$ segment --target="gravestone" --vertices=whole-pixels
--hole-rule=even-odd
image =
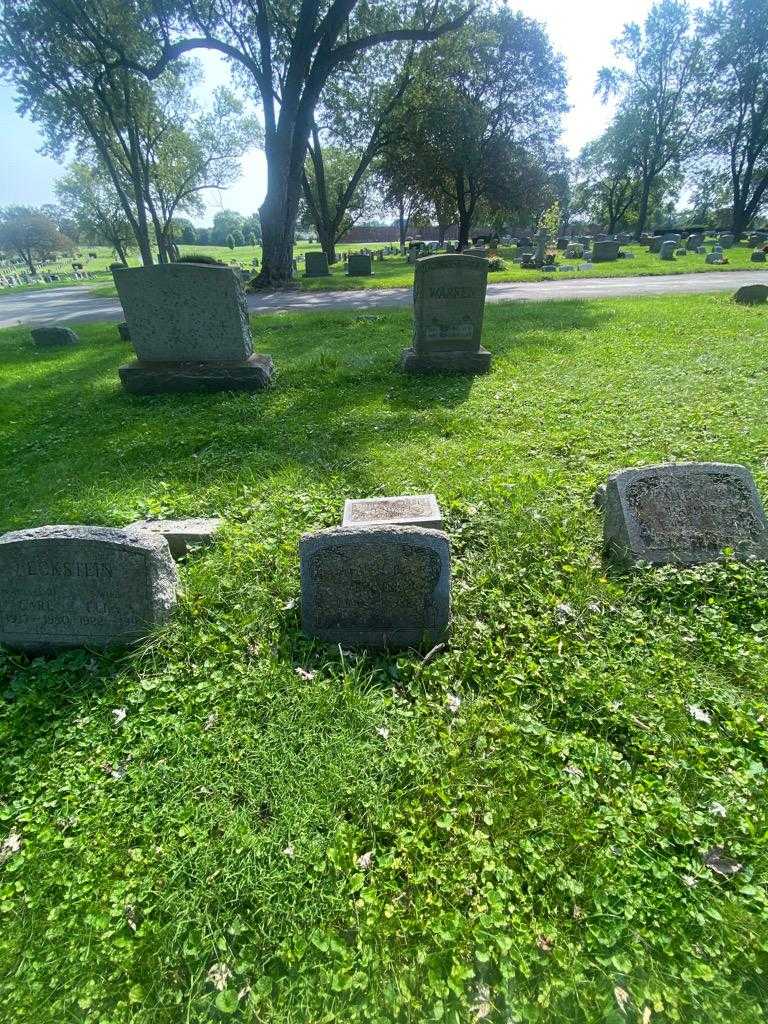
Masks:
[[[305,264],[305,277],[311,277],[327,276],[330,274],[327,256],[323,252],[313,251],[304,254]]]
[[[40,327],[32,330],[31,333],[34,344],[38,347],[43,348],[74,345],[78,343],[78,336],[73,330],[62,327]]]
[[[427,256],[416,264],[413,291],[413,345],[402,353],[402,367],[409,372],[450,371],[475,373],[486,372],[490,367],[491,353],[481,347],[481,339],[489,261],[485,259],[465,254]]]
[[[660,258],[665,261],[670,261],[674,260],[677,243],[672,240],[662,242],[660,249]]]
[[[584,254],[584,246],[578,242],[573,242],[568,245],[565,254],[568,259],[582,258]]]
[[[663,241],[662,236],[653,236],[649,244],[649,252],[654,254],[660,252]]]
[[[253,353],[246,297],[240,279],[230,268],[199,264],[174,263],[162,265],[114,270],[113,274],[137,360],[119,368],[123,388],[132,393],[151,394],[171,392],[234,390],[254,391],[268,386],[272,380],[273,364],[269,356]]]
[[[705,257],[705,263],[709,265],[721,265],[724,261],[721,253],[714,251],[713,252],[707,253]]]
[[[371,276],[373,272],[371,256],[368,254],[350,254],[347,263],[347,274],[350,276]]]
[[[548,242],[548,234],[544,229],[540,229],[535,236],[535,261],[538,266],[543,266],[545,262]]]
[[[47,526],[4,534],[0,539],[0,641],[11,647],[32,651],[47,651],[80,646],[104,647],[136,641],[154,626],[168,620],[175,604],[178,578],[168,545],[162,537],[146,533],[132,535],[123,530],[89,526]]]
[[[302,627],[306,634],[334,644],[380,648],[432,646],[444,637],[450,617],[450,545],[447,537],[442,531],[400,526],[345,527],[341,526],[305,535],[300,540]]]
[[[176,520],[167,519],[145,520],[137,521],[124,528],[128,533],[147,532],[163,537],[168,544],[172,557],[177,559],[186,555],[191,548],[203,547],[212,543],[223,522],[221,518],[211,518],[196,517]]]
[[[656,565],[667,564],[693,565],[721,559],[724,549],[732,549],[737,557],[768,558],[768,524],[751,474],[744,466],[718,463],[677,463],[622,470],[609,476],[603,501],[605,550],[609,558],[623,563],[644,562]]]
[[[378,497],[362,499],[349,499],[345,501],[342,525],[346,527],[354,527],[384,525],[415,526],[434,529],[443,529],[443,523],[440,510],[434,494],[387,497]]]
[[[768,286],[763,284],[753,284],[744,286],[738,289],[734,296],[734,300],[740,304],[752,305],[765,304],[768,300]]]
[[[766,263],[766,253],[761,249],[755,249],[752,253],[750,258],[751,262],[758,263]]]
[[[734,236],[729,233],[721,234],[719,239],[720,245],[723,249],[727,249],[733,247],[734,243]]]
[[[703,242],[703,235],[694,233],[689,236],[686,243],[686,247],[689,252],[696,252]]]
[[[618,259],[619,247],[619,242],[608,239],[603,240],[599,240],[594,243],[592,259],[594,263],[614,261]]]

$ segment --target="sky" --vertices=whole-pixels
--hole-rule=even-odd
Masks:
[[[570,155],[575,156],[584,144],[599,135],[609,121],[611,112],[592,92],[599,68],[611,60],[611,40],[618,36],[626,21],[643,21],[654,0],[511,0],[510,7],[544,23],[554,47],[565,56],[569,80],[568,97],[571,109],[564,119],[564,142]],[[17,204],[35,206],[55,201],[53,182],[63,172],[60,163],[39,154],[42,141],[33,124],[16,114],[11,86],[0,83],[0,136],[5,142],[4,160],[0,162],[0,207]],[[207,206],[203,216],[193,218],[197,224],[210,224],[216,211],[226,208],[248,215],[257,211],[266,191],[266,165],[263,153],[254,150],[243,156],[241,179],[227,190],[206,192]],[[205,77],[200,98],[205,103],[205,95],[218,84],[228,84],[229,76],[225,63],[216,53],[198,54],[203,64]],[[702,7],[706,0],[691,0],[690,7]]]

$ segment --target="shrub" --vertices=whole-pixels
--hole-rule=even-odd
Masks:
[[[194,253],[192,254],[186,254],[180,257],[176,262],[183,263],[202,264],[220,266],[226,266],[226,264],[215,258],[204,254]]]
[[[496,255],[492,255],[489,260],[489,272],[499,272],[506,269],[506,262]]]

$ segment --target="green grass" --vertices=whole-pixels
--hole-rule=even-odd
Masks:
[[[0,653],[0,840],[16,829],[22,845],[0,868],[0,1019],[15,1024],[183,1024],[231,1019],[256,1024],[468,1022],[763,1024],[767,1003],[768,567],[731,565],[688,570],[606,571],[600,559],[601,520],[590,499],[595,486],[616,468],[674,458],[745,462],[768,496],[767,312],[710,296],[491,306],[483,339],[495,358],[484,378],[406,378],[396,362],[409,337],[409,313],[282,314],[254,320],[258,348],[273,355],[281,375],[273,391],[257,395],[129,397],[118,388],[117,366],[130,355],[113,325],[84,325],[79,349],[37,351],[23,329],[0,332],[3,429],[0,435],[0,529],[64,522],[122,525],[141,515],[221,514],[228,520],[219,543],[181,564],[183,594],[175,619],[138,650],[37,659]],[[299,632],[297,543],[301,532],[339,522],[344,497],[436,491],[453,543],[453,636],[447,650],[432,659],[345,653],[307,641]],[[714,875],[701,860],[716,845],[744,866],[731,880]],[[222,995],[207,978],[216,963],[232,972]],[[690,705],[706,709],[712,723],[694,720]],[[360,871],[356,858],[372,850],[371,868]]]

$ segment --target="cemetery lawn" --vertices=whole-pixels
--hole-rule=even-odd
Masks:
[[[495,361],[486,378],[406,378],[396,368],[411,331],[409,312],[284,314],[254,319],[257,348],[274,356],[280,377],[273,391],[256,395],[130,397],[120,391],[116,368],[131,355],[113,325],[82,325],[79,348],[34,351],[26,329],[0,331],[0,530],[62,522],[123,525],[140,516],[222,515],[228,520],[218,543],[181,563],[183,593],[175,619],[137,651],[76,651],[38,660],[0,651],[0,1019],[17,1024],[174,1024],[232,1020],[254,1024],[471,1022],[759,1024],[768,1006],[768,566],[728,563],[691,570],[607,571],[600,559],[601,519],[591,502],[594,488],[615,468],[676,458],[744,462],[768,500],[768,312],[717,295],[490,306],[483,338]],[[453,546],[453,635],[448,647],[429,656],[356,654],[311,643],[300,633],[297,543],[301,532],[339,523],[344,497],[429,492],[438,494]]]

